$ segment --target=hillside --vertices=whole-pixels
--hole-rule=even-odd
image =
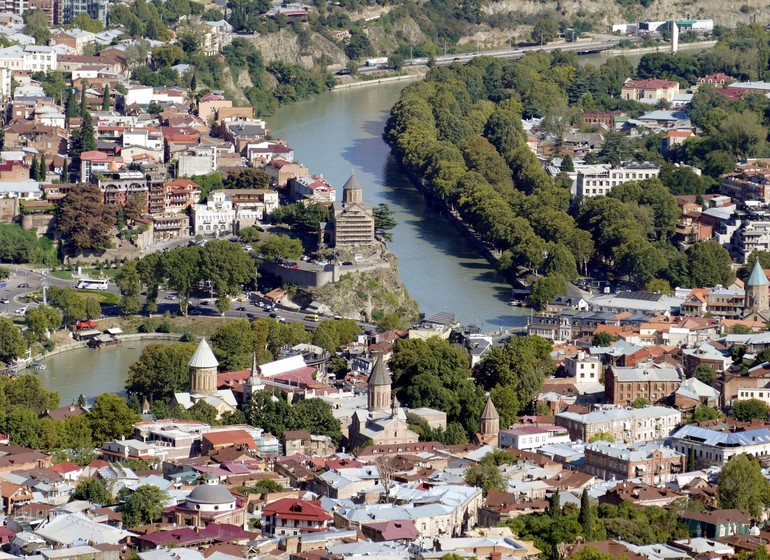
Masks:
[[[378,322],[385,316],[393,314],[397,315],[405,325],[417,320],[418,310],[416,302],[412,300],[399,277],[396,257],[391,253],[386,253],[382,256],[391,266],[367,272],[351,272],[343,275],[338,282],[328,284],[311,291],[314,299],[329,306],[334,314],[357,319]]]

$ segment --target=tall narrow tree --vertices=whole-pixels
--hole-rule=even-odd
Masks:
[[[30,169],[30,178],[35,181],[39,180],[39,170],[37,156],[33,156]]]
[[[69,182],[69,159],[65,158],[63,163],[62,170],[62,180],[66,182]]]
[[[74,88],[68,88],[67,92],[66,105],[66,112],[65,114],[67,118],[71,118],[77,116],[77,103]]]
[[[560,495],[558,489],[552,495],[549,502],[549,506],[548,510],[550,515],[552,519],[557,519],[561,516]]]
[[[103,91],[103,95],[102,110],[109,113],[111,107],[110,90],[109,84],[106,84]]]
[[[41,181],[45,181],[47,177],[47,164],[45,154],[42,154],[39,161],[39,165],[38,180]]]
[[[85,81],[81,81],[81,87],[80,110],[80,114],[82,118],[88,113],[86,97],[87,84]]]
[[[592,541],[593,538],[590,501],[587,490],[584,487],[581,497],[581,501],[578,520],[581,523],[586,541]]]

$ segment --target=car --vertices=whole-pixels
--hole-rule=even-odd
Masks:
[[[341,320],[343,317],[340,315],[334,315],[333,318],[335,320]]]
[[[315,262],[317,263],[315,264],[319,265],[324,266],[328,264],[329,263],[325,260],[319,260]]]
[[[345,69],[341,69],[335,72],[335,74],[340,76],[345,75],[350,75],[352,71],[346,68]]]
[[[18,288],[30,288],[30,284],[28,283],[22,283],[18,285]]]
[[[9,303],[9,299],[7,298],[1,298],[0,300],[0,304],[7,304]]]
[[[455,61],[459,61],[460,59],[460,57],[455,57],[451,60]]]
[[[273,312],[272,311],[269,315],[270,318],[276,318],[278,317],[277,313]]]
[[[300,268],[298,264],[294,264],[289,267],[292,269],[298,269]]]
[[[340,264],[343,266],[352,266],[353,264],[353,262],[349,261],[344,261]]]
[[[165,296],[166,301],[167,300],[176,300],[177,298],[176,296],[172,294],[169,294]]]
[[[26,306],[21,308],[17,308],[15,311],[15,314],[18,315],[25,315],[27,310]]]
[[[287,323],[287,319],[285,317],[281,316],[277,316],[276,319],[279,322],[283,323]]]
[[[209,303],[209,302],[204,300],[199,302],[199,305],[208,305]]]
[[[240,306],[236,308],[236,311],[246,311],[246,307],[242,306]]]
[[[253,318],[255,317],[254,313],[248,312],[247,314],[246,312],[246,317],[249,318]]]

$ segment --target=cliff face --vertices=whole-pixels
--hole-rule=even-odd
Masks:
[[[397,258],[391,253],[385,253],[382,258],[389,263],[390,267],[361,272],[353,271],[343,275],[338,282],[328,284],[312,291],[314,299],[329,306],[335,315],[375,322],[387,314],[394,313],[400,316],[406,324],[418,319],[418,304],[412,300],[398,275]]]
[[[614,0],[499,0],[488,2],[482,10],[489,14],[503,13],[511,11],[531,15],[548,12],[566,17],[577,16],[586,18],[595,22],[597,32],[605,31],[602,26],[607,27],[614,23],[632,22],[648,20],[655,21],[667,20],[673,17],[684,18],[688,15],[693,19],[713,19],[715,24],[734,25],[740,22],[749,23],[753,13],[757,15],[757,23],[767,24],[768,16],[759,12],[767,5],[760,0],[748,0],[732,3],[726,3],[720,0],[653,0],[646,9],[639,3],[629,6],[622,5]],[[746,4],[750,9],[750,14],[741,13],[740,8]]]
[[[275,33],[249,38],[260,51],[266,63],[278,60],[289,63],[299,64],[310,69],[324,57],[328,57],[329,65],[343,67],[349,61],[342,48],[322,35],[315,33],[311,33],[308,45],[304,47],[300,44],[298,36],[288,29],[283,29]]]

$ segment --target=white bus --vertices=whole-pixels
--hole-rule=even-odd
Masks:
[[[102,290],[108,290],[108,280],[81,280],[76,286],[77,289]]]

